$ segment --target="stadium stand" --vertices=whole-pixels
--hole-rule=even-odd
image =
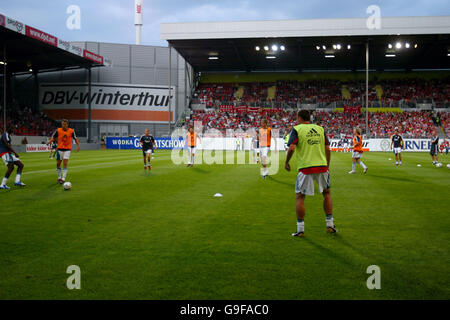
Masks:
[[[296,123],[296,111],[298,104],[310,104],[318,106],[313,114],[314,122],[325,127],[330,139],[341,134],[351,135],[353,127],[365,128],[365,115],[359,111],[364,97],[364,84],[360,81],[346,81],[321,79],[303,81],[291,80],[281,80],[274,82],[218,83],[199,83],[194,96],[197,101],[206,105],[206,110],[196,110],[189,116],[184,117],[180,125],[188,125],[195,121],[201,122],[205,131],[209,129],[216,129],[225,134],[226,129],[245,130],[259,127],[262,118],[267,118],[271,127],[283,131]],[[370,105],[384,107],[384,112],[369,112],[370,135],[375,138],[388,137],[393,134],[395,126],[399,128],[405,138],[429,138],[433,130],[437,128],[444,138],[450,130],[450,111],[434,114],[430,111],[408,111],[410,105],[415,106],[419,103],[427,103],[442,107],[450,107],[450,78],[425,80],[427,79],[410,78],[401,80],[393,79],[374,81],[369,90],[369,101],[379,103]],[[57,127],[57,122],[47,117],[44,113],[15,104],[7,116],[7,125],[14,125],[16,136],[49,136]],[[403,108],[396,111],[392,108],[400,104]],[[320,109],[324,106],[329,106],[334,103],[333,108]],[[3,123],[3,112],[0,112],[0,123]]]
[[[245,130],[258,127],[262,118],[268,118],[272,128],[284,129],[296,122],[295,110],[305,104],[309,105],[317,110],[313,113],[315,122],[325,127],[328,135],[332,138],[342,134],[351,135],[354,127],[359,126],[365,129],[365,116],[360,111],[365,99],[365,84],[364,80],[334,79],[321,78],[314,80],[283,80],[260,82],[251,81],[240,83],[201,83],[195,92],[193,103],[202,103],[207,106],[206,111],[196,111],[191,117],[190,121],[200,121],[205,131],[213,128],[224,132],[227,129],[240,129]],[[370,135],[377,138],[388,137],[393,134],[395,126],[399,128],[405,138],[429,138],[435,128],[443,132],[444,138],[450,129],[449,112],[441,112],[438,116],[430,111],[420,111],[420,106],[427,105],[428,109],[443,108],[450,108],[450,77],[435,78],[410,77],[402,79],[392,78],[374,79],[369,86],[369,107],[380,108],[369,113],[369,125]],[[439,124],[435,123],[438,118]]]
[[[351,105],[362,104],[365,98],[365,83],[361,81],[350,81],[328,80],[321,79],[304,81],[290,80],[282,80],[275,82],[254,82],[238,84],[226,83],[201,83],[194,95],[194,103],[203,103],[210,107],[232,104],[242,104],[265,107],[296,107],[300,104],[316,104],[320,107]],[[369,85],[369,96],[370,106],[389,107],[415,108],[418,104],[431,104],[437,108],[450,107],[450,78],[440,79],[431,79],[409,78],[403,79],[375,80],[373,84]]]
[[[296,112],[276,109],[263,109],[257,112],[241,112],[232,109],[232,106],[228,106],[228,111],[211,111],[205,112],[199,111],[195,111],[192,117],[191,122],[200,121],[205,131],[209,129],[215,129],[220,130],[224,134],[227,129],[237,129],[246,130],[259,127],[262,118],[267,118],[271,127],[275,129],[280,129],[283,131],[290,126],[296,124]],[[429,138],[436,127],[433,121],[433,114],[429,111],[414,111],[412,112],[395,113],[387,112],[371,112],[369,115],[369,125],[371,136],[377,138],[390,137],[394,132],[395,127],[399,127],[400,131],[405,138]],[[364,114],[358,113],[352,113],[321,111],[314,111],[313,116],[314,122],[325,127],[329,137],[333,138],[343,134],[351,135],[354,127],[358,126],[364,129],[365,123],[365,119]],[[441,124],[445,131],[449,133],[450,127],[450,112],[443,112],[439,115]]]
[[[31,108],[17,105],[14,105],[11,110],[7,110],[6,125],[8,128],[11,124],[15,129],[14,135],[19,136],[50,136],[54,131],[57,127],[57,122],[49,118],[42,112],[33,112]],[[1,110],[0,121],[2,127],[3,125],[3,110]]]

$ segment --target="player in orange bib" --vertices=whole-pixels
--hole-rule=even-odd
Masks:
[[[58,128],[54,133],[51,139],[47,143],[49,146],[52,142],[57,141],[57,165],[58,183],[64,184],[67,173],[67,167],[71,151],[72,149],[73,139],[77,145],[77,153],[80,149],[80,144],[75,133],[74,129],[69,128],[69,123],[67,119],[63,119],[61,123],[61,128]],[[63,162],[63,169],[61,175],[61,162]]]
[[[188,162],[187,166],[189,167],[193,167],[195,159],[195,154],[197,143],[197,135],[192,125],[190,125],[188,131],[187,137],[186,137],[189,155],[188,156]]]
[[[271,141],[272,137],[271,133],[271,129],[272,128],[268,127],[268,123],[267,119],[262,119],[261,124],[262,126],[259,130],[259,143],[261,158],[262,169],[261,170],[262,176],[264,179],[268,176],[267,161],[268,153],[270,149],[271,145]]]
[[[353,134],[354,132],[353,145],[352,166],[352,170],[348,174],[352,174],[356,173],[356,164],[360,164],[363,168],[365,173],[367,172],[368,168],[361,160],[361,159],[363,152],[363,147],[361,133],[361,129],[359,128],[355,128]]]

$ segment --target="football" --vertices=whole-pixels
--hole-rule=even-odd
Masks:
[[[73,187],[72,186],[71,182],[65,182],[63,185],[64,190],[69,190]]]
[[[436,166],[437,167],[439,168],[442,167],[442,163],[437,163]]]
[[[447,164],[447,168],[450,169],[450,164]]]

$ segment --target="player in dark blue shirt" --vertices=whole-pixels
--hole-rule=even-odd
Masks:
[[[259,163],[259,135],[254,131],[252,134],[251,142],[253,154],[253,160],[255,163]]]
[[[51,148],[49,156],[50,159],[55,157],[57,150],[58,146],[57,144],[57,140],[53,141],[50,145],[50,150]]]
[[[21,175],[24,167],[23,163],[19,159],[19,155],[15,152],[11,146],[11,135],[14,130],[11,125],[5,132],[1,134],[0,141],[0,156],[3,160],[6,166],[7,166],[7,170],[2,180],[0,185],[0,189],[10,189],[6,184],[10,176],[14,169],[14,166],[17,166],[17,172],[14,185],[24,187],[25,185],[21,180]]]
[[[397,127],[395,129],[395,133],[392,137],[390,148],[392,149],[393,146],[393,151],[395,155],[396,162],[395,165],[402,165],[402,158],[401,153],[403,149],[404,151],[404,143],[401,135],[399,135],[399,131]]]
[[[432,164],[435,165],[438,163],[438,155],[439,151],[438,148],[439,142],[439,138],[436,134],[436,132],[434,129],[432,133],[433,135],[431,138],[430,154],[431,156],[433,161]]]
[[[151,168],[151,157],[153,153],[153,150],[157,148],[156,143],[153,136],[149,134],[149,130],[147,128],[145,131],[145,135],[141,136],[140,143],[142,147],[142,149],[144,160],[144,170],[148,169],[150,172]]]

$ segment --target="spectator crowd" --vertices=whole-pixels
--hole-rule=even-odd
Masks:
[[[284,80],[275,82],[254,82],[237,84],[229,83],[201,83],[194,94],[194,100],[199,103],[203,103],[210,107],[215,107],[225,104],[233,103],[256,104],[272,103],[278,106],[294,106],[298,104],[318,104],[325,105],[335,102],[349,105],[362,104],[365,100],[365,81],[311,80],[306,81]],[[373,80],[369,86],[369,102],[378,104],[378,106],[409,106],[413,107],[422,103],[433,103],[438,107],[450,107],[450,78],[429,80],[416,78],[405,79]],[[270,87],[274,88],[274,94],[269,93]]]
[[[201,123],[204,131],[212,129],[218,130],[225,135],[227,129],[246,131],[259,128],[262,119],[267,118],[272,129],[279,129],[282,134],[290,127],[297,123],[295,111],[284,110],[280,112],[272,112],[262,109],[262,112],[253,112],[249,113],[241,112],[227,112],[211,111],[207,112],[197,111],[192,115],[191,122],[186,124]],[[393,113],[387,112],[369,112],[369,128],[371,137],[378,138],[383,138],[391,136],[394,133],[395,127],[398,127],[401,134],[406,138],[429,138],[436,127],[433,121],[433,114],[429,111],[416,111],[412,112]],[[324,127],[329,138],[339,137],[341,134],[352,135],[353,128],[360,127],[364,132],[365,126],[365,115],[362,113],[353,113],[318,111],[312,113],[313,122],[318,124]],[[447,133],[450,129],[450,112],[443,112],[439,114],[440,122]]]
[[[14,135],[21,136],[50,136],[54,131],[57,127],[57,122],[49,118],[42,112],[33,112],[31,108],[15,106],[10,110],[7,109],[6,126],[8,127],[12,125],[14,128]],[[3,116],[4,116],[3,110],[1,110],[0,119],[0,126],[3,127],[4,120]]]

